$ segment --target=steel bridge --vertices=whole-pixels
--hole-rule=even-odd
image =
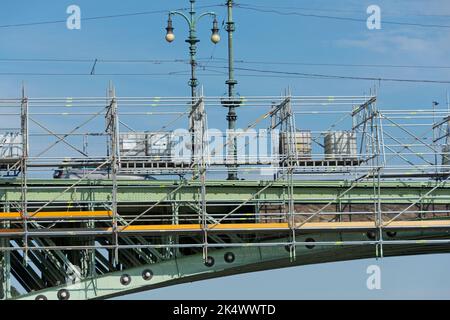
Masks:
[[[60,98],[28,98],[24,92],[20,99],[0,99],[0,299],[100,299],[215,277],[299,265],[367,258],[446,252],[450,251],[450,200],[449,109],[377,107],[377,96],[294,96],[287,92],[281,97],[240,97],[240,120],[246,123],[241,130],[221,131],[227,103],[222,97],[117,97],[111,86],[106,97]],[[224,180],[230,170],[234,170],[240,180]],[[339,138],[330,146],[330,137]]]

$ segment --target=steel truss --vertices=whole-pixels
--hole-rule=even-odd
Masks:
[[[335,260],[448,251],[450,222],[449,161],[449,110],[377,108],[377,96],[346,96],[342,97],[294,96],[288,91],[281,97],[240,97],[241,119],[249,119],[244,129],[225,132],[208,129],[218,125],[223,99],[201,95],[197,98],[169,97],[117,97],[114,86],[109,86],[106,98],[28,98],[24,90],[21,99],[0,100],[0,114],[13,122],[17,120],[17,129],[0,129],[0,133],[12,131],[21,139],[0,142],[0,165],[0,231],[1,299],[86,299],[107,297],[197,279],[277,267],[329,261],[331,251]],[[355,141],[350,153],[334,154],[327,151],[326,139],[336,132]],[[230,167],[236,168],[240,181],[224,181]],[[8,152],[14,147],[21,152]]]

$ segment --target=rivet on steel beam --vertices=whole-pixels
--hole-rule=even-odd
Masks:
[[[153,277],[153,271],[149,269],[147,269],[142,272],[142,278],[147,281],[151,280]]]
[[[58,291],[57,296],[59,300],[68,300],[70,299],[70,295],[69,291],[65,289],[62,289]]]
[[[233,252],[226,252],[224,256],[224,260],[228,263],[233,263],[235,260],[235,256]]]
[[[125,286],[130,284],[131,282],[131,276],[130,276],[127,274],[123,274],[120,278],[120,283]]]
[[[210,267],[212,267],[214,265],[215,261],[213,257],[209,256],[206,259],[205,263],[204,261],[205,266]]]

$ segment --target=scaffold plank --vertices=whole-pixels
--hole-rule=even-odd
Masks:
[[[279,231],[289,231],[291,229],[288,223],[231,223],[229,224],[210,224],[207,228],[208,231],[217,232],[270,231],[278,230]],[[378,228],[373,220],[365,222],[313,222],[302,224],[296,224],[295,229],[320,231],[355,230],[368,230]],[[132,225],[119,227],[118,231],[125,234],[130,233],[139,233],[182,232],[201,232],[205,229],[199,224],[180,224],[178,225]],[[381,227],[384,229],[400,229],[446,228],[450,228],[450,220],[429,220],[425,221],[395,221],[386,226]],[[56,234],[60,232],[70,232],[75,236],[78,231],[81,235],[84,230],[76,229],[61,229],[55,228],[50,231]],[[23,229],[16,228],[12,229],[0,229],[0,233],[5,234],[22,233]],[[113,228],[97,228],[91,231],[100,233],[98,234],[113,232]],[[44,229],[45,230],[28,230],[29,235],[44,233],[49,233]]]
[[[38,212],[34,214],[31,211],[28,215],[34,219],[65,219],[88,218],[108,218],[112,216],[112,211],[56,211],[54,212]],[[5,220],[22,219],[22,212],[0,212],[0,220]]]

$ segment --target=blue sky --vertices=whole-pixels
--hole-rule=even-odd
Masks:
[[[273,270],[202,281],[164,288],[148,292],[129,295],[124,299],[194,299],[199,300],[222,299],[314,299],[450,299],[450,277],[448,273],[450,262],[450,255],[429,255],[427,256],[413,256],[331,263]],[[369,276],[366,272],[367,266],[378,265],[381,271],[381,290],[367,290],[366,281]]]
[[[365,19],[367,5],[378,4],[382,11],[382,30],[368,30],[364,22],[300,16],[288,16],[238,9],[234,10],[237,30],[235,37],[236,59],[241,60],[316,63],[449,66],[450,42],[450,28],[431,28],[401,25],[383,24],[383,20],[427,24],[450,25],[450,2],[443,0],[400,0],[395,2],[386,0],[296,1],[243,0],[244,3],[262,6],[297,7],[289,9],[278,9],[284,12],[295,11],[310,14]],[[365,268],[374,261],[359,261],[272,271],[184,285],[132,296],[134,298],[292,298],[423,298],[450,297],[449,255],[384,259],[381,263],[386,273],[382,292],[369,292],[365,287]],[[121,18],[83,21],[81,30],[68,30],[64,23],[19,27],[0,27],[0,59],[19,58],[91,59],[88,63],[48,63],[0,62],[0,73],[19,72],[89,73],[94,59],[186,59],[188,51],[184,39],[187,34],[186,24],[180,19],[174,19],[176,41],[170,45],[164,41],[167,14],[158,13]],[[56,77],[0,75],[0,97],[19,97],[21,83],[26,82],[28,95],[33,97],[56,96],[103,96],[109,80],[114,81],[119,96],[188,96],[187,75],[169,76],[64,76]],[[80,5],[83,18],[136,12],[165,10],[188,7],[188,0],[165,1],[71,0],[3,0],[0,5],[0,25],[67,19],[66,8],[72,4]],[[362,95],[377,83],[370,81],[304,79],[300,78],[248,77],[245,71],[237,71],[238,92],[243,95],[277,95],[289,85],[295,95]],[[353,76],[450,80],[449,69],[367,67],[361,68],[345,67],[290,65],[244,65],[237,63],[237,67],[252,67],[262,69]],[[430,84],[382,82],[379,89],[379,100],[382,108],[404,107],[409,108],[428,107],[434,99],[444,103],[449,84]],[[101,64],[96,67],[96,73],[133,73],[186,72],[189,66],[183,63],[143,64]],[[199,24],[199,58],[226,58],[226,33],[221,31],[223,41],[215,47],[209,40],[211,22],[207,18]],[[207,95],[222,96],[226,91],[224,75],[212,76],[200,76],[211,71],[200,71],[199,79]],[[226,18],[224,6],[206,9],[217,11],[220,23]],[[225,2],[199,0],[197,5],[211,5]],[[219,66],[216,61],[205,62],[209,68]]]
[[[424,28],[404,26],[382,25],[382,30],[372,31],[367,29],[364,22],[340,21],[310,17],[286,16],[237,9],[235,15],[237,27],[236,38],[236,60],[243,60],[326,63],[429,65],[445,65],[450,49],[448,42],[450,28]],[[183,40],[187,34],[186,23],[177,17],[174,22],[177,39],[172,45],[163,41],[167,17],[164,13],[82,22],[82,30],[67,30],[64,23],[47,25],[11,28],[0,28],[1,57],[46,58],[120,59],[187,59],[187,46]],[[30,96],[61,95],[103,95],[109,80],[113,80],[121,96],[145,95],[189,95],[186,76],[134,77],[48,77],[43,81],[43,77],[3,76],[0,80],[2,96],[17,96],[21,82],[26,81]],[[125,1],[27,1],[22,0],[10,1],[6,0],[1,3],[0,19],[3,24],[66,19],[66,6],[75,3],[80,6],[83,18],[107,15],[188,7],[188,0],[146,2],[135,0]],[[277,95],[289,85],[297,95],[317,94],[328,95],[362,94],[375,84],[371,81],[329,80],[267,78],[239,77],[238,92],[247,95]],[[427,15],[450,13],[448,1],[418,1],[378,1],[383,19],[395,21],[448,24],[449,17],[436,17]],[[447,79],[448,70],[430,70],[416,69],[279,66],[257,66],[276,70],[379,77]],[[388,104],[430,104],[432,99],[444,99],[447,85],[406,84],[402,83],[381,83],[380,99]],[[301,12],[308,13],[366,19],[366,7],[374,1],[319,1],[277,1],[275,6],[317,9]],[[1,72],[90,72],[92,63],[69,64],[65,63],[0,63]],[[102,64],[97,65],[97,73],[169,72],[188,71],[188,66],[181,63],[159,65],[145,64],[132,65]],[[225,31],[222,32],[223,41],[215,47],[209,40],[211,22],[206,19],[199,23],[199,58],[226,58]],[[223,76],[209,77],[199,78],[208,95],[223,95],[226,91]],[[225,17],[224,7],[206,9],[217,11],[220,23]],[[222,1],[199,0],[198,5],[218,4]],[[274,5],[272,1],[258,1],[257,5]]]

